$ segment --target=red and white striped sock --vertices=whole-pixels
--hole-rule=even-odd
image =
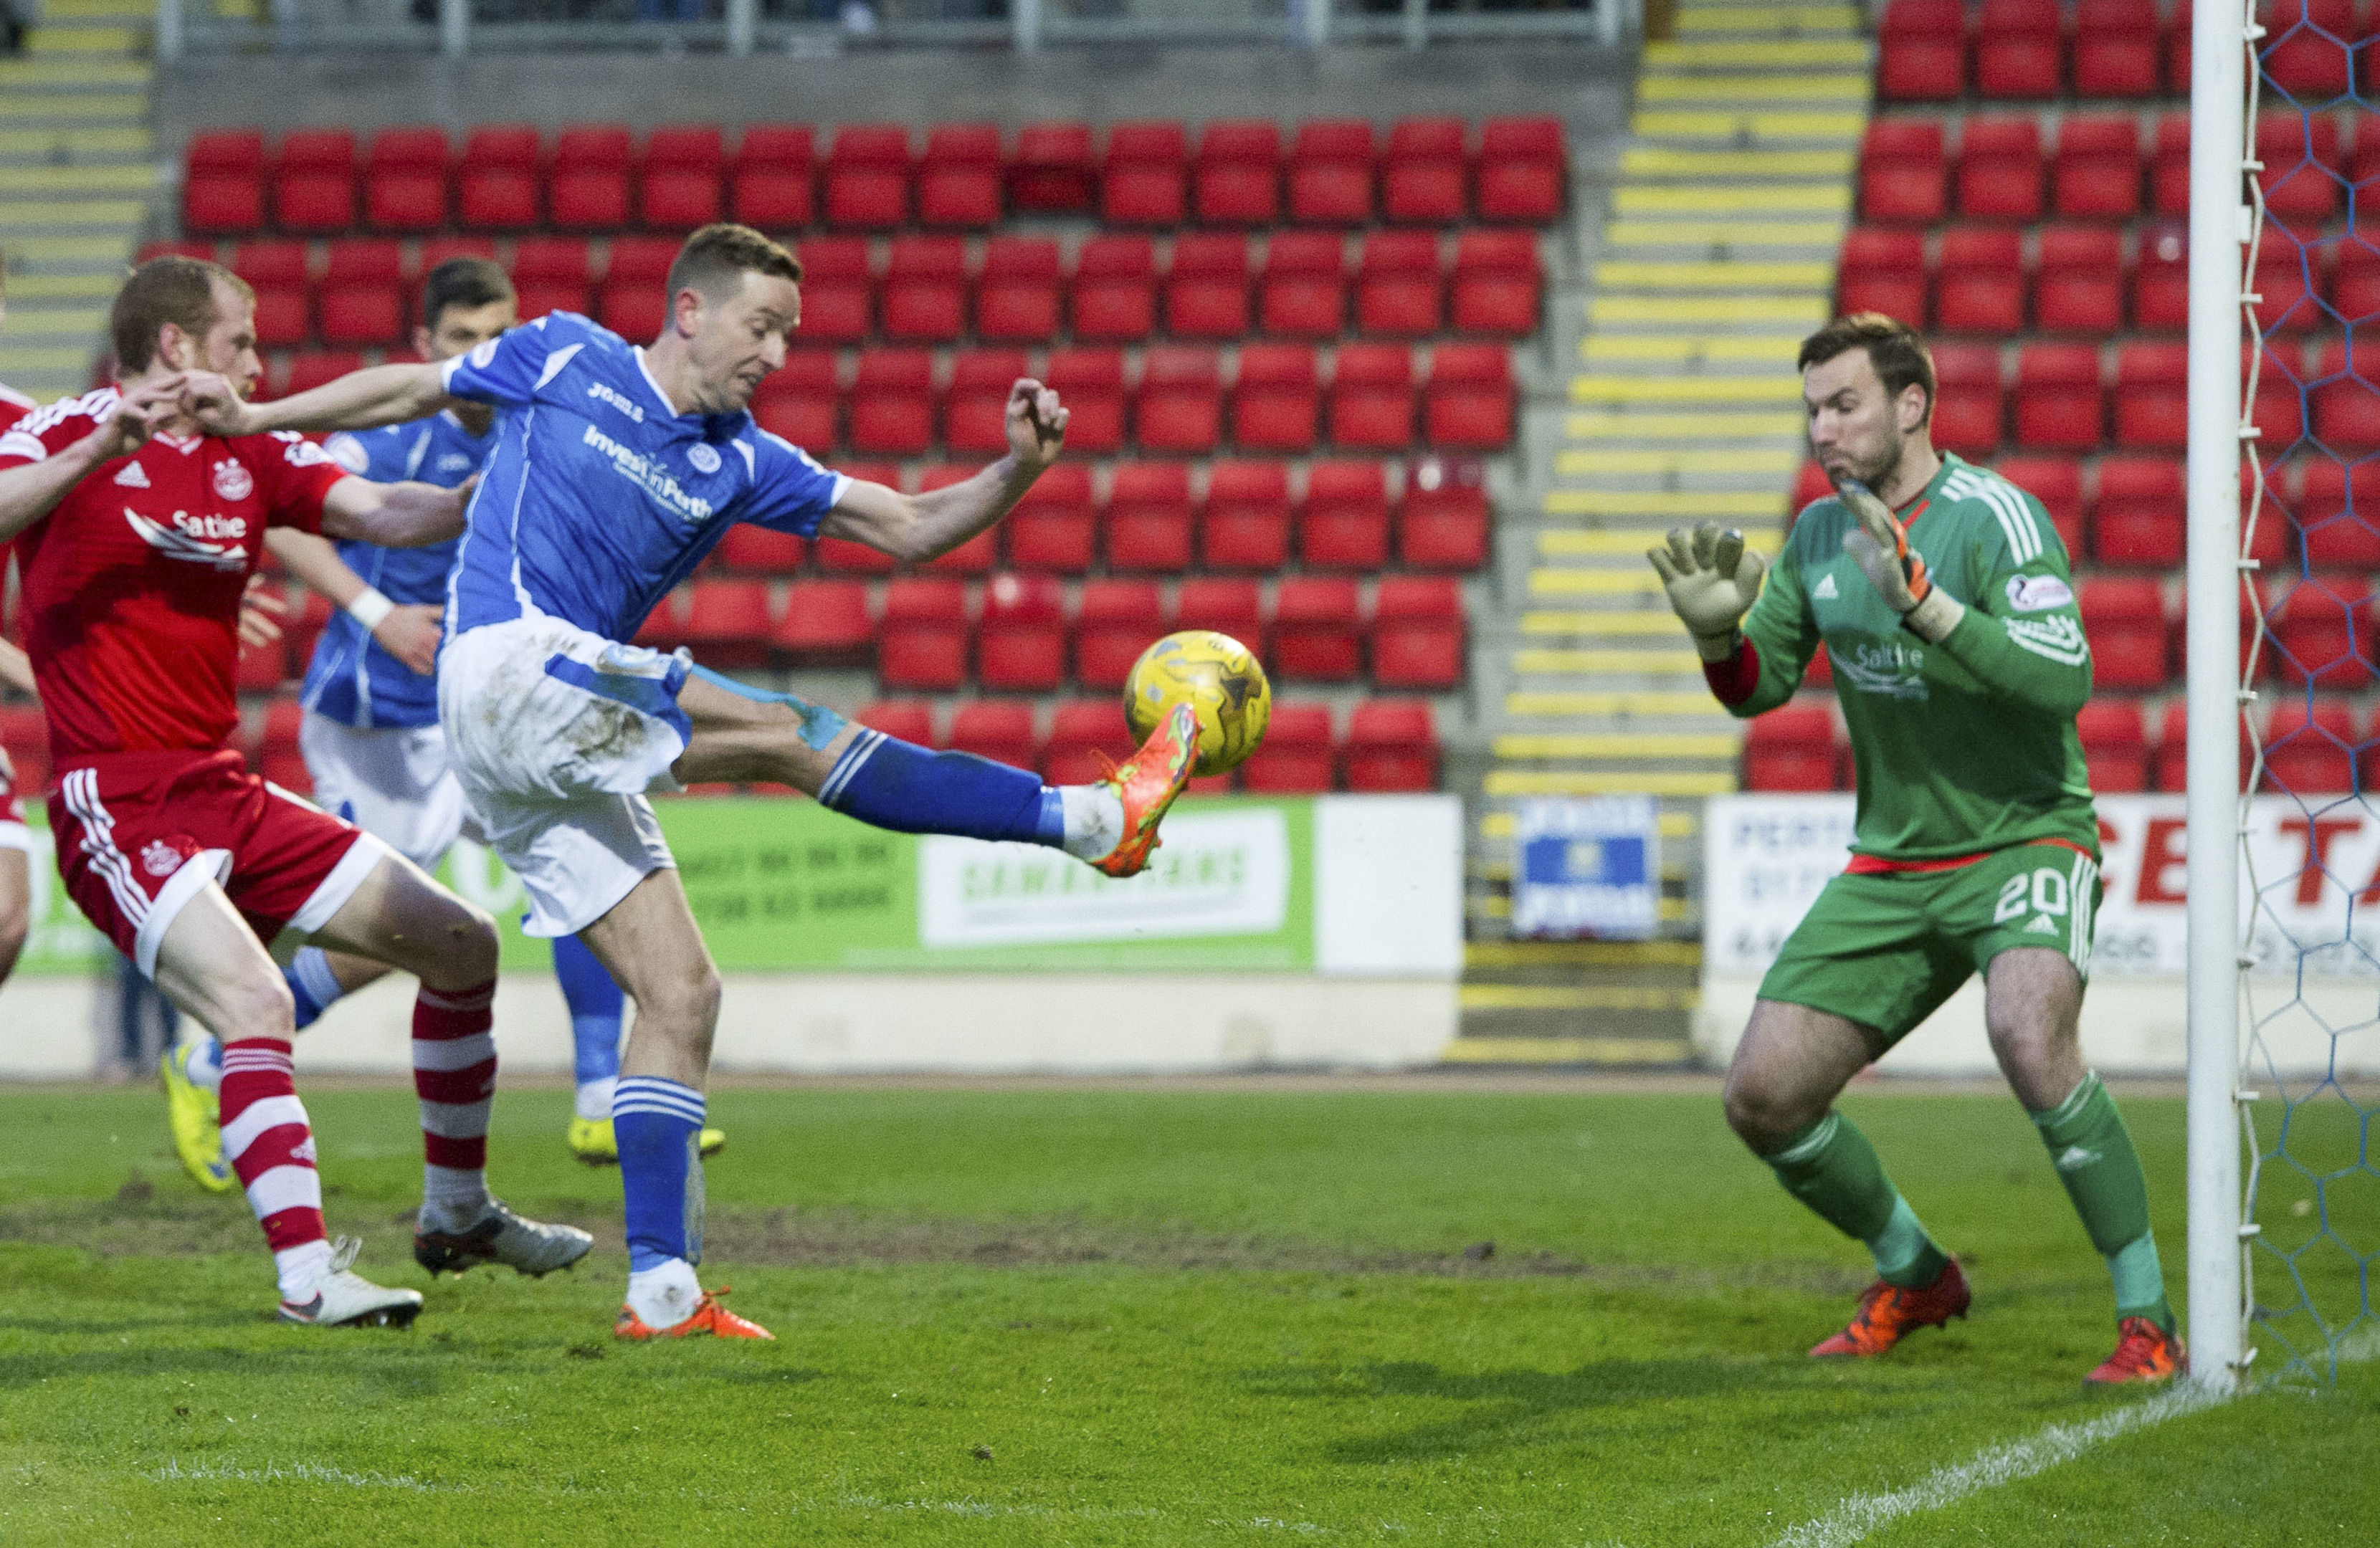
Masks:
[[[291,1043],[275,1037],[230,1040],[223,1045],[220,1108],[222,1143],[273,1252],[282,1297],[295,1303],[310,1299],[313,1278],[331,1257],[321,1205],[322,1195],[309,1117],[294,1090]]]
[[[414,1011],[411,1051],[425,1144],[424,1204],[430,1226],[459,1230],[478,1222],[489,1198],[484,1176],[487,1135],[497,1063],[492,1032],[493,979],[456,992],[420,988]]]

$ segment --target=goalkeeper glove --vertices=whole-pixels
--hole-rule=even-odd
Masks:
[[[1857,524],[1843,537],[1842,545],[1888,606],[1900,614],[1904,626],[1929,643],[1937,643],[1957,627],[1966,609],[1932,582],[1923,558],[1909,547],[1906,529],[1882,500],[1857,478],[1844,478],[1838,486],[1839,495]]]
[[[1670,604],[1693,637],[1698,653],[1706,662],[1730,660],[1739,649],[1740,622],[1757,599],[1766,567],[1759,553],[1746,550],[1742,532],[1704,522],[1694,529],[1673,528],[1667,534],[1666,546],[1647,550],[1647,558],[1659,574]]]

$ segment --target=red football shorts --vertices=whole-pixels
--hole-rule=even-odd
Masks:
[[[153,975],[159,943],[179,911],[210,882],[218,882],[261,941],[269,945],[285,927],[311,933],[325,925],[388,852],[379,841],[244,769],[238,753],[119,755],[62,770],[48,803],[59,871],[78,907],[148,974]]]

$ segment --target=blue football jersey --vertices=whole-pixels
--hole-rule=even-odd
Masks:
[[[657,602],[688,575],[734,522],[744,521],[804,536],[812,535],[850,482],[777,436],[759,429],[749,415],[677,415],[649,372],[638,349],[582,316],[556,311],[444,363],[447,392],[503,410],[481,484],[473,497],[449,591],[448,635],[526,616],[554,616],[614,641],[627,641]]]
[[[438,722],[436,679],[414,671],[383,649],[351,615],[336,611],[318,640],[301,692],[307,707],[354,728],[416,727]],[[481,467],[495,433],[475,437],[449,412],[411,423],[331,437],[325,447],[347,471],[378,482],[414,480],[449,489],[459,485]],[[339,555],[365,582],[398,603],[426,604],[443,602],[460,538],[418,548],[392,549],[353,539],[337,542]]]

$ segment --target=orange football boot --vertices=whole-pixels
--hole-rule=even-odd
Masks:
[[[2119,1321],[2119,1342],[2111,1356],[2085,1377],[2086,1383],[2109,1385],[2131,1383],[2158,1384],[2188,1372],[2187,1351],[2180,1339],[2145,1317],[2129,1316]]]
[[[1878,1278],[1863,1294],[1856,1312],[1847,1328],[1815,1347],[1808,1353],[1816,1358],[1849,1357],[1870,1358],[1884,1354],[1907,1333],[1919,1327],[1946,1325],[1952,1317],[1965,1318],[1972,1297],[1957,1261],[1953,1258],[1932,1284],[1916,1289],[1895,1287]]]
[[[1092,864],[1111,877],[1127,877],[1139,873],[1160,842],[1157,828],[1171,805],[1185,786],[1195,765],[1199,730],[1195,709],[1187,703],[1178,704],[1132,757],[1102,780],[1118,793],[1123,807],[1123,838],[1109,854]]]
[[[773,1333],[720,1305],[718,1298],[732,1292],[730,1287],[723,1285],[703,1294],[695,1312],[683,1321],[667,1328],[654,1329],[644,1323],[632,1309],[624,1304],[613,1330],[615,1337],[642,1341],[661,1337],[677,1338],[706,1333],[721,1337],[774,1341]]]

